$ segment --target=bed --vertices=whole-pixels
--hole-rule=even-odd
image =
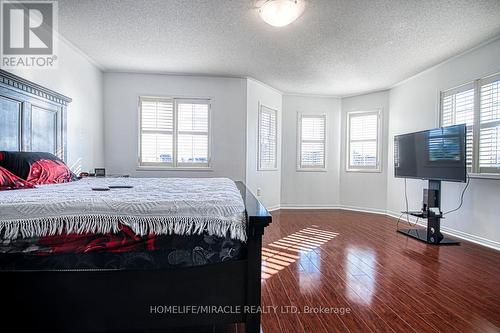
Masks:
[[[18,317],[22,308],[23,329],[56,332],[94,332],[161,331],[174,326],[217,325],[228,323],[245,323],[246,332],[260,332],[260,313],[261,247],[264,230],[271,222],[271,215],[241,182],[233,182],[227,179],[89,179],[64,184],[45,185],[32,189],[9,191],[10,195],[0,195],[0,224],[2,239],[0,250],[0,279],[4,286],[3,299],[9,301],[2,314],[3,318]],[[47,149],[65,158],[65,112],[71,99],[1,70],[0,75],[0,98],[4,99],[1,112],[11,113],[0,117],[0,122],[16,121],[10,105],[19,105],[19,123],[28,119],[41,119],[33,115],[42,108],[51,112],[49,119],[56,134]],[[27,127],[1,141],[7,148],[28,151],[41,146],[30,136],[36,124],[31,121]],[[95,191],[91,189],[111,185],[124,186],[107,192]],[[39,204],[44,197],[50,204]]]

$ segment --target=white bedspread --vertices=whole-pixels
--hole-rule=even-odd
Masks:
[[[225,178],[88,178],[70,183],[39,186],[35,189],[0,191],[0,235],[5,239],[51,235],[64,233],[100,233],[119,232],[121,223],[128,226],[138,235],[157,234],[172,234],[185,235],[206,233],[224,237],[229,230],[231,238],[246,241],[245,207],[241,195],[234,182]],[[130,185],[134,188],[122,189],[112,189],[108,191],[93,191],[91,187],[103,187],[112,185]]]

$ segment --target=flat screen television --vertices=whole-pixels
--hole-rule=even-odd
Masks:
[[[395,168],[395,177],[404,178],[412,178],[458,182],[466,182],[466,126],[463,124],[395,136],[394,140],[395,154],[394,160]]]

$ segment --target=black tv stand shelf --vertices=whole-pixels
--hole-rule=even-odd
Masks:
[[[444,217],[442,214],[438,215],[428,215],[427,212],[419,211],[401,211],[402,214],[405,214],[420,218],[425,219],[429,217],[433,217],[437,218],[444,219]]]
[[[427,221],[427,228],[398,229],[397,232],[424,242],[429,244],[438,245],[455,245],[459,244],[459,241],[445,236],[440,232],[440,220],[445,217],[441,214],[437,215],[429,213],[428,209],[427,211],[404,211],[401,213],[428,220]],[[440,199],[441,181],[437,180],[429,180],[429,189],[427,193],[432,193],[433,196],[431,201],[430,194],[428,196],[424,195],[424,203],[428,207],[433,207],[438,208],[440,212]]]

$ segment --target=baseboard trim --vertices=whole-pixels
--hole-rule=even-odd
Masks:
[[[271,212],[271,211],[275,211],[280,209],[280,205],[274,205],[276,206],[271,206],[266,208],[267,210]]]
[[[286,204],[282,204],[279,209],[300,210],[309,210],[307,209],[313,210],[317,209],[319,210],[323,209],[328,210],[346,210],[360,212],[379,214],[386,215],[386,211],[381,209],[371,208],[364,208],[355,206],[339,205],[306,205]]]
[[[302,210],[301,209],[305,210],[310,209],[339,209],[339,206],[337,205],[305,205],[287,204],[281,204],[279,209]]]
[[[360,212],[376,214],[383,215],[387,215],[386,212],[387,211],[383,209],[373,208],[366,208],[354,206],[341,205],[338,209],[345,210]]]
[[[454,237],[469,241],[473,243],[491,248],[500,251],[500,242],[498,242],[491,240],[478,236],[463,232],[458,230],[445,227],[441,227],[442,232]]]
[[[268,210],[288,209],[293,210],[321,209],[342,210],[346,210],[358,212],[369,213],[388,216],[396,219],[400,217],[401,213],[392,211],[374,208],[365,208],[353,206],[341,205],[305,205],[284,204],[272,207]],[[500,251],[500,242],[495,241],[447,227],[442,226],[441,231],[447,235],[467,241],[496,250]],[[420,219],[409,215],[409,221],[423,227],[426,227],[426,223]],[[407,221],[405,216],[403,221]]]

